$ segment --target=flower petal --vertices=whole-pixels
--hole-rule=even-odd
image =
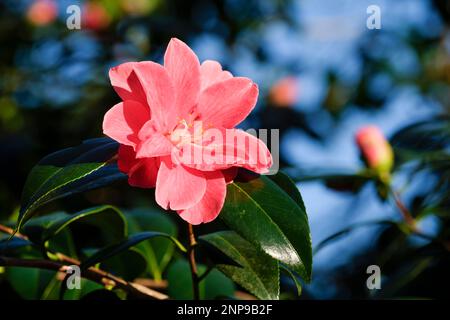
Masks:
[[[124,102],[118,103],[105,114],[103,122],[103,131],[106,135],[123,144],[135,147],[139,141],[138,134],[141,128],[150,117],[150,113],[147,107],[138,102],[130,100]]]
[[[159,160],[156,158],[136,159],[136,154],[131,146],[120,145],[118,153],[118,166],[120,171],[126,173],[129,177],[128,181],[131,186],[139,187],[144,188],[152,188],[156,186],[156,181],[159,165]]]
[[[202,199],[195,205],[187,209],[178,211],[181,218],[190,223],[196,225],[202,223],[207,223],[213,221],[219,214],[224,204],[226,193],[226,182],[223,174],[219,171],[206,173],[206,191]]]
[[[155,122],[152,120],[150,120],[142,127],[139,133],[139,138],[141,142],[138,144],[136,149],[137,153],[137,158],[159,157],[168,155],[172,152],[173,145],[168,138],[155,129]]]
[[[146,96],[141,84],[138,79],[136,75],[133,71],[133,67],[140,63],[136,62],[127,62],[111,68],[109,71],[109,77],[112,85],[117,93],[123,101],[128,100],[133,100],[138,101],[145,105],[146,103]]]
[[[202,63],[200,67],[201,87],[201,91],[202,91],[213,84],[217,82],[223,81],[233,77],[231,73],[227,71],[223,71],[221,66],[217,61],[207,60]]]
[[[232,167],[225,169],[221,171],[224,177],[227,184],[232,183],[233,181],[236,177],[238,173],[238,167]]]
[[[161,159],[161,164],[158,172],[155,197],[158,204],[165,209],[182,210],[193,206],[201,200],[206,190],[206,180],[204,174],[199,171],[191,169],[181,165],[174,165],[171,161],[169,156]]]
[[[154,188],[156,185],[157,177],[159,166],[159,158],[146,158],[144,159],[140,159],[137,165],[133,167],[129,174],[128,182],[132,186],[143,188]]]
[[[172,38],[165,53],[164,60],[164,66],[174,86],[176,95],[175,100],[175,110],[174,117],[184,118],[192,109],[197,103],[200,90],[200,64],[198,59],[194,52],[183,42],[175,38]]]
[[[215,83],[202,92],[199,99],[197,110],[202,121],[208,126],[210,125],[216,127],[232,128],[245,119],[254,107],[256,103],[258,95],[258,88],[249,78],[235,77],[227,80]]]
[[[177,122],[177,119],[175,115],[174,104],[175,100],[174,99],[175,93],[173,85],[165,68],[158,64],[150,61],[146,61],[135,65],[133,69],[146,93],[146,99],[151,110],[152,118],[160,131],[165,131],[172,130]]]

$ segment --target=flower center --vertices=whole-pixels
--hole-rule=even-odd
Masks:
[[[183,118],[171,133],[169,133],[169,139],[175,146],[180,147],[184,145],[194,143],[192,144],[199,143],[202,139],[203,129],[200,121],[189,122]]]

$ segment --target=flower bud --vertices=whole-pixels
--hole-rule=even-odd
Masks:
[[[296,77],[285,77],[280,80],[271,87],[269,94],[269,99],[272,104],[277,107],[289,107],[293,105],[297,102],[298,96],[298,83]]]
[[[356,142],[366,163],[369,168],[375,169],[378,173],[383,174],[389,173],[392,168],[394,160],[393,149],[379,128],[375,126],[367,126],[358,130],[356,134]]]
[[[111,17],[105,7],[100,3],[93,2],[89,2],[84,5],[82,12],[82,18],[83,26],[89,29],[97,31],[104,29],[108,27],[111,21]]]
[[[47,25],[51,23],[56,19],[58,12],[57,3],[53,0],[35,0],[30,6],[27,10],[26,16],[28,21],[32,24],[36,26],[43,26]]]

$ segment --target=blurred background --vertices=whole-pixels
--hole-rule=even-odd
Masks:
[[[119,0],[115,1],[37,0],[0,0],[0,221],[16,217],[25,178],[34,164],[45,155],[60,149],[79,144],[84,139],[102,136],[101,125],[104,113],[119,100],[109,83],[108,68],[126,61],[151,60],[161,62],[165,47],[172,36],[187,42],[201,59],[215,59],[235,75],[249,77],[260,86],[260,98],[256,108],[241,128],[280,128],[281,167],[299,184],[308,212],[315,252],[312,283],[305,285],[301,299],[352,298],[449,298],[450,174],[450,90],[450,0],[246,0]],[[364,174],[364,168],[354,136],[358,129],[370,124],[378,126],[393,145],[396,154],[392,185],[409,211],[417,220],[422,236],[405,232],[398,223],[402,218],[395,201],[381,190],[380,184]],[[119,185],[89,193],[54,205],[68,210],[79,209],[88,204],[110,203],[126,207],[149,202],[148,192]],[[368,290],[366,284],[368,265],[380,265],[382,276],[382,290]],[[67,7],[74,4],[81,8],[81,30],[70,30],[66,27]],[[377,4],[381,10],[381,29],[369,30],[366,25],[368,5]],[[294,285],[286,279],[282,284],[288,292]]]

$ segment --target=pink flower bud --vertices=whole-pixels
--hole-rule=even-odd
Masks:
[[[367,126],[358,130],[356,134],[356,142],[368,167],[376,170],[381,173],[385,173],[390,171],[392,167],[394,158],[392,147],[378,127],[374,126]]]
[[[278,107],[289,107],[296,103],[298,98],[298,83],[296,77],[285,77],[280,80],[271,87],[269,94],[269,99],[272,104]]]
[[[57,4],[52,0],[35,0],[28,9],[26,14],[28,21],[32,24],[36,26],[43,26],[47,25],[51,23],[56,19],[58,11]]]
[[[82,12],[82,18],[83,26],[89,29],[96,30],[100,30],[104,29],[109,26],[110,22],[111,22],[111,18],[109,14],[104,7],[99,3],[93,2],[89,2],[84,5]]]

